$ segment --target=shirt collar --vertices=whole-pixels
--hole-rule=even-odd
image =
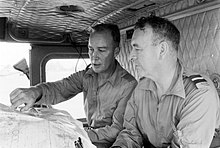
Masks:
[[[170,94],[178,96],[182,98],[185,98],[185,91],[183,81],[183,75],[184,69],[180,61],[178,59],[178,62],[174,76],[174,78],[173,79],[170,87],[166,93],[166,95],[169,95]],[[144,78],[139,81],[139,89],[148,90],[150,90],[156,93],[156,85],[154,81],[150,79],[146,78]]]
[[[119,78],[123,77],[127,72],[124,70],[118,62],[119,61],[115,60],[116,64],[116,68],[114,72],[111,77],[107,79],[107,82],[109,82],[113,85],[114,85],[118,82]],[[94,77],[95,75],[97,78],[97,73],[94,72],[92,68],[91,68],[87,70],[85,74],[85,77],[92,76]]]
[[[184,75],[183,77],[184,69],[182,64],[178,59],[177,67],[174,75],[175,75],[172,81],[171,85],[172,86],[168,89],[167,94],[171,94],[176,95],[182,98],[185,98],[186,96],[184,86],[183,79]]]

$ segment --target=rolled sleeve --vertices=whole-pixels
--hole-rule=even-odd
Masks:
[[[66,78],[63,79],[55,82],[52,82],[42,83],[35,86],[41,88],[42,92],[42,96],[39,101],[39,103],[50,104],[54,105],[67,100],[73,97],[79,93],[82,92],[83,88],[83,76],[85,72],[84,71],[80,71],[80,72],[75,73]]]

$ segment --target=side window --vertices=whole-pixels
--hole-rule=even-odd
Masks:
[[[86,67],[90,62],[89,58],[85,58],[87,59],[53,59],[49,60],[46,64],[46,80],[47,82],[51,82],[62,79],[62,78],[67,77],[71,74],[81,70],[85,69]],[[80,118],[84,118],[86,117],[84,112],[83,101],[83,93],[81,93],[79,94],[67,101],[52,106],[57,109],[64,110],[71,114],[73,118],[77,119]]]
[[[20,71],[16,70],[16,69],[12,67],[21,60],[24,59],[26,59],[27,63],[28,66],[29,64],[29,51],[31,48],[30,44],[26,43],[16,43],[0,42],[0,103],[11,106],[9,95],[11,92],[12,91],[17,88],[25,88],[30,87],[30,82],[26,75]]]

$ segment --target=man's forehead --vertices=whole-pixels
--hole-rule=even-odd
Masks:
[[[143,36],[145,35],[145,32],[143,30],[139,29],[135,29],[134,33],[133,33],[131,41],[135,41],[140,39],[144,37]]]
[[[98,41],[100,40],[105,41],[109,41],[107,42],[112,41],[113,41],[113,38],[110,32],[106,31],[103,31],[99,32],[95,32],[91,34],[90,33],[89,40],[90,41]]]
[[[113,46],[113,41],[114,43],[112,36],[111,38],[111,33],[110,35],[106,33],[102,32],[97,32],[93,34],[89,37],[88,46],[89,47],[91,47],[96,48],[94,47],[98,48],[97,47],[101,48],[105,48]]]
[[[113,40],[113,38],[110,32],[108,31],[98,31],[100,32],[95,32],[91,34],[90,35],[89,37],[90,41],[91,39],[102,38],[108,40]]]
[[[111,33],[111,31],[107,30],[100,30],[102,31],[98,30],[100,31],[95,31],[90,34],[90,37],[97,35],[101,35],[112,36]]]
[[[145,28],[139,28],[135,29],[132,37],[136,37],[135,38],[142,36],[142,37],[145,36],[151,36],[153,34],[153,30],[152,27],[148,26],[143,27]]]
[[[131,41],[131,45],[134,46],[138,46],[138,44],[145,42],[146,37],[147,38],[150,38],[153,34],[152,29],[151,27],[147,27],[142,29],[140,28],[135,29],[135,30],[132,37]]]
[[[149,25],[146,25],[142,28],[136,28],[135,31],[139,31],[145,33],[153,32],[153,28]]]

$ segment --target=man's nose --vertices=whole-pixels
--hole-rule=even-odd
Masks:
[[[91,54],[92,59],[96,60],[97,59],[99,58],[99,54],[97,50],[96,52],[95,49]]]

